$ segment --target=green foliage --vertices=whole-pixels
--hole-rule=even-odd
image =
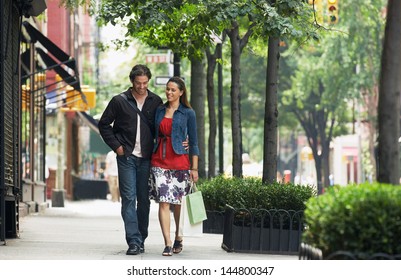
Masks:
[[[313,38],[318,37],[312,23],[312,13],[308,6],[301,1],[291,0],[283,0],[271,3],[261,2],[255,4],[258,11],[255,15],[256,21],[260,30],[260,34],[283,38],[291,38],[297,40],[304,40],[307,38]]]
[[[119,24],[124,18],[129,16],[132,12],[131,8],[128,2],[129,1],[107,0],[102,0],[101,2],[99,11],[97,11],[97,15],[96,20],[97,21],[99,25],[107,25],[105,24],[110,23],[113,25]]]
[[[283,110],[289,110],[288,106],[291,102],[290,96],[295,99],[293,110],[304,110],[310,101],[306,97],[318,91],[319,83],[322,83],[322,94],[319,107],[328,109],[328,111],[333,112],[339,123],[341,123],[340,117],[344,115],[344,105],[351,100],[373,93],[377,85],[380,67],[380,59],[384,22],[381,12],[387,1],[381,0],[342,0],[340,7],[340,21],[330,29],[321,29],[319,42],[311,41],[309,45],[303,44],[300,49],[299,44],[292,44],[288,51],[282,54],[287,66],[296,69],[295,73],[290,73],[292,77],[292,87],[290,91],[285,91],[281,101],[284,106]],[[366,37],[367,32],[372,35]],[[363,97],[360,101],[364,101]]]
[[[263,65],[267,58],[255,55],[249,52],[244,52],[241,57],[241,93],[243,97],[241,97],[241,108],[243,117],[242,118],[245,128],[255,127],[256,128],[262,128],[263,126],[265,106],[265,98],[266,76],[266,69],[264,68],[254,72],[255,65]]]
[[[305,209],[305,202],[310,198],[316,195],[313,187],[289,184],[275,183],[267,185],[262,183],[261,178],[239,178],[235,177],[229,178],[218,176],[209,180],[205,180],[198,183],[198,189],[202,191],[206,209],[208,210],[223,211],[226,204],[236,208],[275,209],[294,210],[296,211]]]
[[[285,0],[269,2],[258,2],[247,0],[233,1],[229,0],[199,1],[186,1],[170,0],[162,1],[156,0],[140,1],[102,0],[97,15],[97,21],[101,26],[110,23],[114,25],[119,24],[127,28],[126,37],[134,37],[153,47],[167,47],[178,53],[183,57],[201,57],[205,48],[214,44],[214,37],[220,35],[225,29],[231,29],[233,22],[248,21],[242,28],[246,30],[252,25],[255,31],[255,36],[266,39],[270,35],[276,36],[304,38],[312,33],[310,11],[305,3],[295,0]]]
[[[305,221],[307,228],[303,235],[304,242],[322,249],[324,256],[339,250],[349,251],[355,253],[363,253],[372,254],[374,253],[401,254],[401,244],[399,240],[401,233],[401,186],[395,186],[375,183],[375,184],[352,185],[345,187],[336,187],[330,188],[328,192],[324,194],[309,200],[306,205],[305,216]]]
[[[95,6],[96,8],[97,2],[94,0],[60,0],[59,6],[61,7],[62,6],[70,10],[71,11],[78,8],[78,7],[82,7],[84,12],[88,12],[89,14],[93,14],[94,12]]]

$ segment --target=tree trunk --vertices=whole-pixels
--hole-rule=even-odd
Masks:
[[[318,185],[318,194],[322,194],[323,193],[323,189],[330,186],[330,182],[329,178],[330,172],[330,164],[329,160],[330,156],[330,141],[326,142],[322,147],[322,152],[321,156],[322,162],[322,167],[323,179],[322,177],[323,186],[319,185],[319,182]]]
[[[399,157],[400,117],[401,65],[401,28],[401,1],[395,0],[389,0],[387,10],[387,19],[386,23],[384,41],[381,64],[381,72],[379,88],[378,125],[378,182],[399,185]]]
[[[228,32],[231,44],[231,93],[230,91],[231,99],[231,116],[232,138],[233,151],[232,152],[232,173],[234,177],[242,177],[243,172],[242,167],[242,138],[241,115],[240,106],[241,102],[240,93],[240,60],[241,50],[240,43],[239,28],[238,24],[233,24],[233,28]]]
[[[209,119],[209,128],[208,151],[208,178],[216,177],[216,158],[215,154],[216,146],[217,122],[215,108],[215,102],[214,79],[214,74],[216,66],[216,53],[211,55],[210,51],[206,51],[207,61],[208,61],[207,66],[206,76],[208,109]],[[221,43],[215,48],[221,47]]]
[[[205,163],[205,120],[205,95],[206,87],[205,62],[202,60],[191,59],[191,104],[194,109],[196,113],[197,121],[197,128],[198,144],[200,152],[198,170],[199,168],[199,178],[206,178]]]
[[[365,128],[368,132],[368,137],[367,141],[365,140],[368,144],[369,158],[369,163],[372,168],[368,174],[365,174],[369,177],[361,179],[376,180],[377,176],[377,167],[375,147],[375,143],[377,136],[377,129],[376,125],[377,119],[378,97],[378,87],[374,86],[371,93],[367,90],[362,92],[362,95],[367,108],[368,115],[367,119],[363,123]]]
[[[317,188],[318,193],[321,194],[322,192],[322,157],[320,153],[320,156],[318,151],[319,149],[319,134],[318,129],[313,122],[306,123],[301,121],[301,125],[302,125],[305,131],[308,142],[309,145],[312,150],[313,157],[315,161],[316,176]],[[317,115],[316,112],[312,113]]]
[[[335,121],[334,117],[331,120],[330,127],[327,128],[328,122],[327,120],[329,113],[323,110],[318,111],[310,111],[308,117],[302,117],[302,112],[295,112],[296,117],[300,122],[305,131],[309,146],[312,150],[314,161],[315,159],[316,172],[317,188],[318,194],[323,194],[323,188],[330,185],[329,179],[330,169],[329,158],[330,160],[330,143],[332,139],[333,132]],[[320,85],[319,93],[323,93],[323,87]],[[321,152],[318,152],[320,148]]]
[[[279,53],[279,38],[269,37],[266,79],[266,92],[265,109],[264,132],[264,144],[263,167],[263,172],[262,181],[266,183],[274,183],[277,179],[277,156],[278,116],[277,99],[278,83]]]
[[[318,195],[323,193],[322,182],[323,181],[322,174],[322,159],[321,155],[318,155],[316,151],[312,149],[316,167],[317,188]]]
[[[323,194],[323,188],[330,186],[329,176],[330,172],[329,156],[330,154],[330,144],[332,137],[333,129],[335,121],[332,117],[330,127],[328,127],[328,119],[331,113],[324,110],[319,110],[316,115],[317,115],[318,136],[320,139],[321,155],[320,155],[322,166],[321,172],[323,176],[321,180],[317,182],[318,186],[318,194]],[[319,90],[321,95],[324,90],[322,83],[320,83]]]

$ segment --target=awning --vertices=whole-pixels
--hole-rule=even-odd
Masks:
[[[98,121],[91,116],[86,113],[82,111],[77,111],[78,116],[83,120],[85,124],[89,126],[93,131],[100,135],[98,127]]]
[[[60,62],[64,64],[74,71],[76,71],[76,64],[75,59],[72,58],[62,50],[49,39],[36,29],[27,21],[23,22],[23,24],[30,37],[32,42],[34,43],[38,40],[42,45],[45,48],[57,58]]]
[[[64,82],[80,93],[82,100],[86,103],[86,97],[82,92],[76,63],[75,59],[66,53],[34,27],[26,20],[23,25],[29,37],[24,39],[29,42],[34,43],[39,42],[41,46],[36,46],[35,51],[47,68],[43,70],[54,70],[61,78]],[[21,54],[21,77],[23,81],[30,76],[37,73],[29,73],[29,64],[31,59],[29,50]],[[68,99],[64,101],[68,104]]]

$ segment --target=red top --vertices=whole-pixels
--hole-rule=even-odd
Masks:
[[[173,149],[172,144],[171,134],[172,130],[172,118],[168,118],[164,117],[161,122],[159,128],[159,136],[157,140],[159,143],[156,152],[152,154],[151,165],[154,167],[160,167],[165,169],[182,170],[190,170],[190,163],[188,154],[176,154]]]

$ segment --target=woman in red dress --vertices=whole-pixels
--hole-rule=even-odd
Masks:
[[[165,244],[163,255],[170,256],[174,253],[180,253],[183,248],[183,238],[178,233],[178,229],[181,206],[181,199],[188,191],[190,181],[197,182],[198,178],[198,160],[199,152],[196,129],[196,116],[188,101],[185,83],[180,77],[173,77],[167,82],[165,91],[167,102],[157,109],[155,119],[156,135],[156,141],[154,151],[151,162],[151,176],[154,181],[155,195],[155,199],[159,204],[159,220]],[[170,235],[170,208],[173,209],[174,219],[176,227],[174,243],[172,243]],[[187,140],[189,146],[186,148],[181,144]]]

